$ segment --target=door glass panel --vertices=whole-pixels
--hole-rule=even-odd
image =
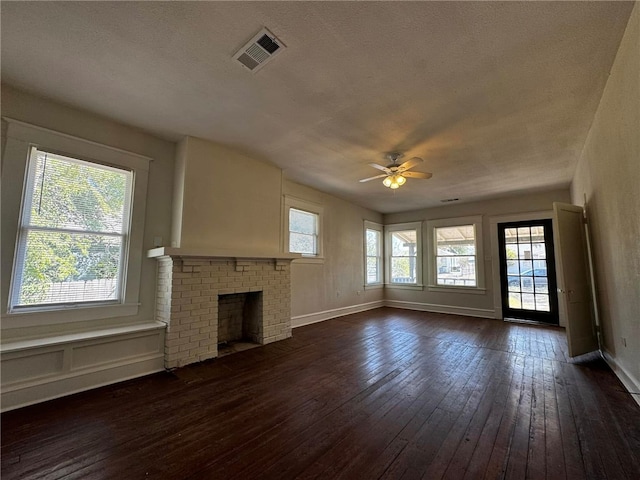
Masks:
[[[520,275],[527,276],[532,276],[533,266],[533,265],[532,261],[521,260],[520,263]]]
[[[531,227],[531,241],[534,242],[540,242],[544,243],[545,239],[544,238],[544,227],[542,226],[535,226]]]
[[[519,262],[516,260],[507,260],[507,274],[510,275],[519,275]]]
[[[510,292],[508,296],[509,309],[510,308],[519,309],[521,308],[521,295],[520,293],[516,293]]]
[[[521,227],[517,229],[518,233],[518,243],[529,243],[531,238],[530,233],[530,227]]]
[[[537,276],[547,276],[547,265],[545,260],[534,260],[533,263],[534,275]]]
[[[545,277],[536,277],[534,283],[535,289],[535,293],[544,293],[544,294],[548,293],[548,279]]]
[[[550,295],[540,294],[536,294],[535,297],[536,305],[535,309],[539,311],[546,311],[546,312],[550,311],[549,296]]]
[[[533,258],[536,259],[545,259],[546,257],[546,251],[545,244],[543,243],[534,243],[533,245],[532,243],[532,248]]]
[[[508,276],[508,291],[520,292],[520,277],[518,276]]]
[[[508,244],[517,243],[518,240],[517,235],[517,229],[515,228],[506,228],[505,231],[505,243]]]
[[[506,257],[508,261],[511,260],[517,259],[519,255],[518,248],[517,244],[506,244],[505,247]]]
[[[535,310],[535,295],[531,294],[523,293],[522,296],[522,306],[521,308],[529,310]]]
[[[534,291],[533,283],[533,278],[529,277],[520,277],[521,282],[521,290],[522,292],[533,293]]]
[[[521,242],[519,245],[518,243],[518,250],[519,258],[522,259],[528,260],[532,259],[532,249],[531,244],[527,243],[522,244]]]

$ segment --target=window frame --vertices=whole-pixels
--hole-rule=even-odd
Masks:
[[[313,214],[317,216],[317,243],[317,252],[315,255],[301,254],[301,258],[294,260],[297,263],[324,263],[323,232],[323,217],[324,209],[322,205],[288,195],[284,195],[283,208],[283,241],[282,252],[295,253],[290,251],[290,227],[289,223],[290,215],[290,209],[293,209]]]
[[[2,275],[10,280],[1,290],[1,311],[4,328],[50,325],[136,315],[139,309],[139,298],[142,261],[144,257],[143,244],[147,189],[150,157],[137,154],[9,118],[2,117],[8,123],[3,160],[2,202],[3,238],[15,238],[13,248],[2,249]],[[26,189],[29,173],[31,147],[93,164],[132,171],[128,239],[127,246],[122,253],[122,276],[121,295],[118,301],[85,302],[74,304],[46,304],[34,306],[13,306],[11,295],[15,287],[15,271],[23,209],[25,205]],[[9,179],[22,178],[24,182],[10,185]]]
[[[128,253],[131,228],[131,207],[133,192],[133,171],[127,168],[115,167],[72,157],[31,145],[29,149],[29,157],[27,161],[27,171],[23,189],[23,197],[21,208],[11,280],[8,309],[10,313],[18,313],[24,311],[47,311],[62,308],[71,308],[76,305],[85,307],[120,304],[124,294],[124,287],[126,283],[126,268],[125,259]],[[121,246],[121,251],[118,268],[117,285],[117,295],[115,299],[74,302],[64,301],[36,304],[31,305],[18,303],[24,272],[28,236],[31,231],[70,233],[86,233],[90,235],[106,235],[118,238]],[[84,165],[97,169],[116,170],[127,174],[127,187],[125,193],[123,213],[123,227],[121,232],[117,234],[106,232],[96,232],[74,229],[34,225],[31,221],[31,211],[34,199],[35,189],[35,178],[37,167],[37,158],[39,153],[63,157],[62,161]],[[18,256],[24,256],[19,263]]]
[[[431,220],[427,220],[427,234],[430,241],[428,243],[428,290],[433,292],[454,293],[461,293],[484,294],[486,290],[485,285],[484,253],[483,246],[483,231],[482,227],[483,215],[472,216]],[[474,228],[475,242],[475,258],[476,282],[476,286],[452,285],[441,285],[437,284],[437,249],[436,228],[442,228],[467,226],[471,224]]]
[[[424,288],[422,277],[423,251],[422,234],[422,222],[410,222],[405,223],[385,225],[384,230],[384,252],[385,262],[384,266],[385,274],[385,288],[391,288],[421,290]],[[391,281],[392,269],[391,270],[392,256],[392,233],[405,230],[416,230],[416,281],[412,283],[396,283]]]
[[[366,220],[364,220],[363,233],[363,257],[364,263],[363,267],[364,281],[364,289],[383,288],[384,284],[384,274],[385,270],[384,265],[384,227],[380,224]],[[378,251],[375,257],[377,260],[377,267],[378,277],[376,282],[368,282],[368,259],[369,257],[367,247],[367,233],[369,230],[377,232],[378,236]]]

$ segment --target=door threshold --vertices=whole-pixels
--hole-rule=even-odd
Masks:
[[[508,317],[504,317],[502,321],[513,323],[518,323],[534,325],[549,326],[559,327],[559,324],[555,323],[544,322],[540,321],[524,319]]]

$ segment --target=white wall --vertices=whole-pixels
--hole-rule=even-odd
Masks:
[[[305,263],[305,260],[295,260],[292,265],[292,325],[296,326],[380,306],[382,307],[383,289],[364,290],[364,220],[382,223],[382,215],[378,213],[352,204],[344,200],[300,184],[285,180],[283,188],[284,194],[323,206],[323,227],[324,259],[323,263]]]
[[[602,326],[605,355],[630,390],[640,391],[640,270],[640,7],[637,3],[633,10],[578,164],[571,187],[572,203],[583,205],[585,200],[593,247],[599,315]]]
[[[174,191],[176,198],[173,215],[172,246],[184,248],[219,249],[230,249],[241,252],[278,252],[280,247],[282,178],[281,170],[272,165],[215,143],[192,137],[187,137],[179,142]]]
[[[393,306],[404,305],[411,308],[492,318],[500,318],[499,285],[496,281],[497,277],[494,272],[498,265],[494,238],[492,243],[491,227],[496,228],[496,218],[500,216],[508,216],[508,221],[529,218],[526,212],[550,212],[554,201],[569,202],[569,189],[565,189],[520,195],[477,202],[456,204],[416,211],[384,215],[385,225],[409,222],[423,222],[423,253],[422,258],[423,284],[428,285],[427,275],[429,259],[428,257],[426,221],[431,220],[482,215],[482,237],[484,249],[483,257],[478,260],[484,262],[484,278],[486,291],[482,294],[472,293],[455,293],[431,291],[426,287],[421,290],[411,290],[396,288],[386,288],[385,299]]]

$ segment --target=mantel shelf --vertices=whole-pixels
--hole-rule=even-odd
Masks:
[[[147,251],[147,258],[159,258],[168,256],[174,258],[221,258],[241,260],[256,259],[263,259],[286,260],[292,261],[303,257],[299,254],[275,252],[270,253],[262,252],[252,253],[254,252],[239,252],[231,250],[215,249],[201,249],[166,247],[159,247]]]

